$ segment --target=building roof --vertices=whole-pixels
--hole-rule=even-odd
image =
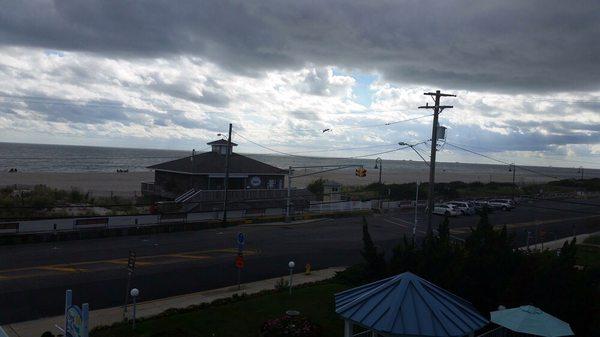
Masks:
[[[184,173],[203,174],[224,174],[226,165],[226,156],[215,152],[205,152],[194,156],[190,156],[146,167],[150,169]],[[267,174],[282,175],[287,174],[287,171],[276,167],[250,158],[236,153],[230,153],[230,174]]]
[[[570,336],[575,335],[569,324],[549,314],[534,306],[527,305],[521,307],[490,312],[491,320],[494,323],[516,332],[525,334],[550,337]]]
[[[226,146],[228,145],[228,141],[224,139],[219,139],[221,140],[213,141],[206,144],[209,145],[222,145]],[[231,145],[233,146],[237,146],[237,144],[232,142]]]
[[[335,311],[345,319],[372,330],[394,336],[437,336],[441,337],[464,336],[485,326],[488,321],[476,311],[469,302],[409,272],[406,272],[395,276],[335,294]]]

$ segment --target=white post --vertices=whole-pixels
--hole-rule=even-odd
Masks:
[[[353,325],[351,321],[345,320],[344,323],[344,337],[352,337],[353,335]]]
[[[72,305],[72,290],[68,289],[70,290],[66,290],[65,299],[65,309],[64,313],[65,325],[65,333],[67,330],[68,325],[67,320],[67,312],[68,308]]]
[[[82,337],[88,337],[89,335],[89,305],[88,303],[84,303],[83,305],[82,303]]]

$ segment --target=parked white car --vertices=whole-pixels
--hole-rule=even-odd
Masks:
[[[471,206],[468,202],[456,201],[450,201],[452,202],[448,202],[448,204],[452,205],[454,208],[461,212],[462,215],[472,215],[476,213],[476,212],[475,208]]]
[[[447,216],[457,216],[461,215],[461,212],[452,205],[448,204],[436,204],[432,213],[435,214]]]
[[[494,209],[499,209],[503,211],[507,211],[511,210],[515,207],[513,203],[508,199],[492,199],[488,201],[488,205]]]

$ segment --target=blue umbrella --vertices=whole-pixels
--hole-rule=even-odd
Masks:
[[[569,336],[574,335],[569,324],[553,316],[548,314],[536,307],[528,305],[515,308],[496,311],[490,313],[492,322],[511,330],[517,332],[549,337]]]

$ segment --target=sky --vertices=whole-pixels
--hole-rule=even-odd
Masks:
[[[181,1],[0,0],[0,128],[0,141],[173,149],[201,149],[232,123],[239,152],[351,157],[383,152],[381,158],[420,160],[411,149],[395,151],[399,142],[417,143],[431,138],[431,111],[417,108],[433,101],[422,93],[438,90],[458,96],[443,98],[442,104],[455,106],[440,113],[440,124],[447,127],[447,145],[440,145],[439,160],[490,163],[489,159],[458,149],[453,144],[506,161],[521,164],[600,168],[600,1],[503,1],[350,1]],[[418,147],[427,156],[427,144]]]

